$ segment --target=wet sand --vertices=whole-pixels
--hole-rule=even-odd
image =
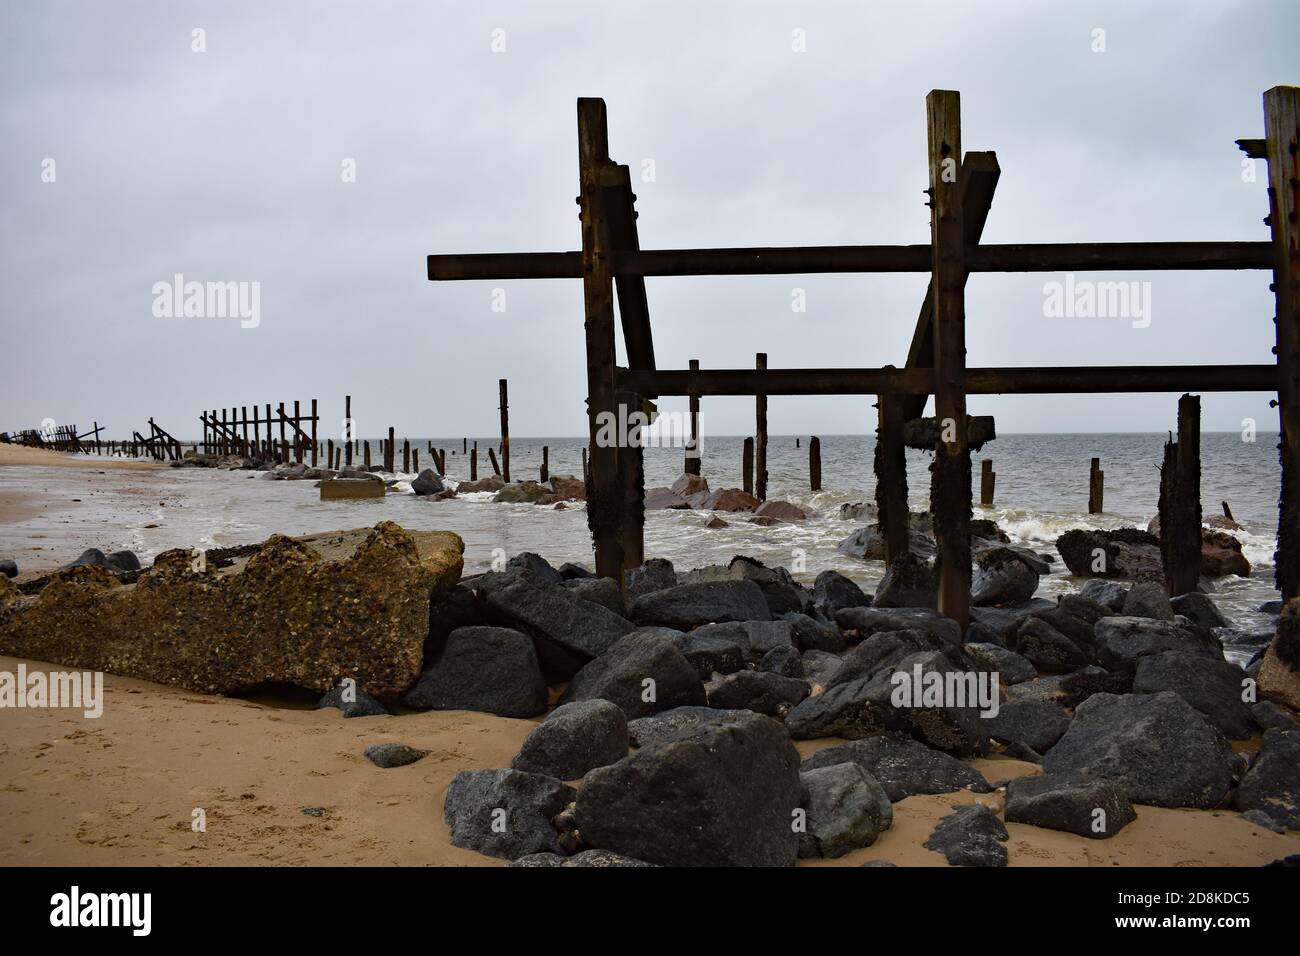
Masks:
[[[54,451],[46,449],[0,443],[0,466],[28,466],[93,469],[102,470],[157,470],[168,466],[159,462],[130,459],[102,458]]]
[[[306,864],[499,865],[503,862],[451,846],[440,808],[450,779],[461,769],[507,767],[534,722],[458,711],[346,720],[335,710],[307,710],[201,695],[108,674],[103,717],[91,720],[69,710],[0,710],[0,865],[201,865]],[[1274,834],[1240,819],[1235,812],[1138,808],[1138,820],[1104,842],[1017,824],[1008,825],[1010,865],[1145,866],[1257,865],[1300,851],[1300,833]],[[875,858],[903,865],[947,865],[941,856],[920,846],[951,806],[981,801],[998,807],[1002,795],[961,793],[910,798],[894,805],[896,823],[873,845],[833,861],[806,862],[802,865],[855,865]],[[428,757],[408,767],[380,770],[363,758],[364,747],[378,742],[401,742],[432,751]],[[973,762],[992,782],[1037,770],[1032,764],[997,759]],[[206,812],[207,832],[193,832],[190,821],[196,807]],[[841,741],[819,740],[798,745],[805,754]],[[0,669],[14,672],[19,660],[0,656]],[[303,814],[305,808],[323,808],[321,817]]]

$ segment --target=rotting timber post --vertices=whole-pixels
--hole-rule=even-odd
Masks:
[[[965,629],[968,624],[971,580],[970,553],[971,483],[965,388],[964,287],[966,279],[961,190],[958,173],[961,162],[959,93],[934,89],[927,97],[932,256],[935,409],[939,427],[932,480],[931,502],[937,550],[938,610]]]
[[[1178,441],[1165,443],[1161,473],[1158,510],[1160,525],[1160,547],[1167,592],[1170,598],[1196,590],[1200,574],[1202,512],[1200,500],[1200,401],[1198,396],[1183,395],[1178,402]]]

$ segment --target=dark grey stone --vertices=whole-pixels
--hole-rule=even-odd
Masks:
[[[1009,835],[1001,820],[986,806],[975,804],[955,808],[952,813],[942,818],[923,846],[943,854],[951,866],[998,867],[1007,865],[1007,852],[1004,844]]]
[[[1300,731],[1271,729],[1265,733],[1261,747],[1241,781],[1232,803],[1238,811],[1260,810],[1280,825],[1289,829],[1300,829]]]
[[[1244,739],[1252,735],[1254,728],[1247,705],[1242,701],[1243,681],[1248,679],[1241,668],[1229,662],[1177,651],[1165,651],[1138,659],[1132,688],[1134,693],[1146,694],[1170,691],[1178,694],[1219,729],[1227,738]]]
[[[756,670],[767,672],[789,678],[804,679],[802,658],[797,650],[792,646],[785,645],[772,648],[762,657],[756,665]]]
[[[1045,774],[1012,779],[1007,785],[1007,797],[1004,809],[1004,820],[1072,833],[1092,839],[1106,839],[1116,834],[1125,826],[1136,819],[1136,813],[1125,791],[1113,781],[1071,774]]]
[[[708,706],[717,709],[749,710],[769,716],[781,718],[793,707],[809,696],[810,688],[806,680],[786,677],[779,674],[755,670],[743,670],[720,678],[706,687]]]
[[[956,621],[933,610],[920,608],[871,608],[848,608],[836,614],[836,622],[842,630],[851,630],[856,632],[859,639],[864,639],[880,631],[921,630],[940,638],[949,644],[960,645],[963,640],[962,630]]]
[[[636,631],[619,639],[609,650],[586,665],[573,678],[559,702],[599,699],[609,700],[621,707],[629,720],[676,707],[705,704],[704,688],[696,669],[678,649],[674,639],[654,631]]]
[[[990,643],[967,643],[964,648],[976,662],[981,670],[998,672],[1001,680],[1008,685],[1030,680],[1037,676],[1037,671],[1032,662],[1022,655],[998,644]]]
[[[872,599],[853,581],[839,572],[832,570],[827,570],[819,573],[814,582],[813,593],[814,605],[824,618],[832,621],[838,611],[851,607],[870,606]]]
[[[731,580],[678,585],[641,595],[633,599],[629,608],[632,619],[640,625],[656,625],[688,630],[709,623],[767,621],[772,618],[763,591],[751,580]]]
[[[805,614],[794,612],[783,615],[783,620],[791,625],[795,645],[801,650],[818,650],[839,653],[846,649],[847,643],[836,624],[819,621]]]
[[[564,853],[552,822],[578,795],[574,789],[551,777],[508,769],[479,769],[459,772],[450,782],[444,803],[444,818],[451,831],[453,845],[511,861],[537,852]]]
[[[497,627],[465,627],[449,634],[443,653],[402,700],[407,706],[420,710],[466,710],[519,718],[531,717],[545,712],[549,695],[532,640],[518,631]]]
[[[1174,620],[1174,611],[1164,589],[1160,584],[1152,582],[1139,582],[1132,585],[1126,596],[1122,612],[1124,616],[1149,618],[1157,620],[1170,621]]]
[[[917,794],[942,794],[966,789],[981,793],[990,792],[992,788],[982,774],[962,761],[914,740],[890,735],[878,735],[820,750],[806,759],[803,764],[804,772],[849,761],[858,765],[880,783],[893,803]]]
[[[346,688],[342,686],[332,689],[320,698],[315,709],[336,708],[340,710],[345,718],[391,715],[389,711],[375,699],[359,688],[354,686]],[[351,700],[345,699],[350,696]]]
[[[1078,594],[1082,597],[1100,605],[1115,613],[1121,613],[1123,608],[1128,589],[1117,581],[1101,578],[1096,578],[1087,580]]]
[[[1001,704],[998,714],[984,719],[989,735],[1005,744],[1021,743],[1040,754],[1045,753],[1063,736],[1070,724],[1070,719],[1061,705],[1055,702],[1046,700],[1026,700],[1022,701],[1011,701]]]
[[[412,491],[418,496],[425,496],[445,491],[445,486],[440,476],[433,469],[423,469],[411,483]]]
[[[1015,635],[1014,650],[1030,661],[1039,672],[1051,673],[1070,672],[1088,664],[1090,658],[1079,646],[1040,617],[1029,617],[1022,622]]]
[[[643,748],[692,736],[705,724],[747,719],[752,712],[743,710],[720,710],[704,706],[685,706],[627,722],[630,741],[636,747]]]
[[[806,770],[800,774],[805,793],[806,829],[799,836],[798,855],[802,858],[838,858],[855,849],[872,845],[881,833],[892,825],[893,813],[890,799],[879,783],[856,763],[845,763]]]
[[[612,702],[598,699],[565,704],[557,708],[526,737],[520,750],[510,765],[517,770],[543,774],[562,780],[579,779],[592,769],[613,763],[627,755],[630,746],[626,717],[621,708]]]
[[[666,559],[653,558],[627,573],[626,596],[628,600],[656,591],[677,586],[678,579],[672,563]]]
[[[426,756],[430,751],[415,748],[399,743],[383,743],[369,746],[364,750],[364,756],[376,766],[385,769],[400,767],[416,762]]]

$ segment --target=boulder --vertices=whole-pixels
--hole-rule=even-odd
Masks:
[[[211,694],[234,694],[268,684],[289,684],[324,693],[349,676],[360,689],[381,700],[396,699],[420,676],[432,594],[455,585],[462,572],[463,541],[449,532],[409,532],[386,520],[374,528],[310,536],[302,541],[274,534],[237,567],[195,569],[192,553],[179,549],[159,554],[152,568],[140,572],[135,584],[123,584],[104,567],[80,566],[56,573],[37,596],[0,600],[0,653],[148,680]]]
[[[582,600],[597,604],[622,617],[626,617],[627,611],[623,593],[617,581],[611,578],[583,578],[563,582],[566,589]]]
[[[1000,680],[1008,685],[1030,680],[1037,676],[1037,671],[1032,662],[1023,656],[998,644],[986,643],[969,643],[964,646],[981,670],[999,673]]]
[[[993,547],[980,552],[975,559],[975,569],[973,577],[971,599],[976,606],[1011,606],[1020,605],[1032,598],[1039,582],[1039,573],[1014,550],[1003,547]]]
[[[804,652],[801,656],[802,676],[814,686],[814,692],[818,692],[817,687],[824,686],[826,682],[840,667],[840,660],[838,656],[828,652],[811,650]]]
[[[731,488],[710,492],[702,492],[690,496],[686,499],[691,507],[696,510],[707,510],[727,512],[749,512],[755,510],[760,504],[759,500],[752,495],[740,489]]]
[[[961,645],[963,636],[958,623],[934,610],[918,608],[860,608],[846,609],[837,613],[836,622],[843,631],[853,631],[860,640],[882,631],[920,630],[953,645]]]
[[[914,740],[890,735],[878,735],[817,751],[803,762],[803,771],[807,771],[848,762],[858,765],[882,786],[891,801],[897,802],[913,795],[950,793],[965,789],[980,793],[990,792],[992,788],[980,772],[958,759]]]
[[[449,784],[444,803],[444,819],[450,829],[453,845],[502,859],[514,860],[529,854],[543,852],[563,854],[558,832],[552,822],[578,795],[574,789],[551,777],[508,769],[480,769],[459,772]]]
[[[798,506],[788,502],[776,500],[768,500],[759,505],[755,510],[755,517],[769,518],[777,522],[795,522],[806,521],[809,516],[808,512]]]
[[[1217,651],[1192,629],[1183,627],[1177,623],[1130,616],[1110,616],[1098,621],[1095,631],[1098,656],[1103,665],[1112,668],[1128,662],[1135,662],[1141,657],[1170,650],[1207,657],[1221,658],[1221,651]]]
[[[1170,602],[1172,613],[1188,618],[1196,625],[1207,630],[1227,626],[1227,621],[1209,596],[1200,592],[1191,592],[1172,598]]]
[[[1127,594],[1127,588],[1112,579],[1094,578],[1085,582],[1079,593],[1081,597],[1085,598],[1102,606],[1113,612],[1118,613],[1122,611]]]
[[[349,684],[335,687],[322,696],[316,705],[315,709],[337,708],[345,718],[376,716],[389,716],[390,712],[378,701],[362,690]]]
[[[552,492],[551,499],[557,502],[572,501],[586,501],[586,487],[583,479],[572,475],[551,475],[548,482]]]
[[[135,554],[129,551],[117,551],[106,555],[97,548],[86,549],[77,559],[59,569],[64,570],[71,568],[86,566],[96,566],[103,567],[116,574],[122,574],[140,570],[142,566]]]
[[[1001,704],[998,713],[984,720],[990,737],[1008,744],[1023,744],[1040,754],[1047,752],[1062,737],[1069,727],[1070,719],[1061,705],[1051,700],[1032,700],[1012,701]]]
[[[499,623],[508,625],[531,635],[536,643],[539,659],[547,673],[561,679],[571,676],[585,663],[605,652],[621,637],[635,630],[634,624],[604,607],[582,599],[563,587],[539,583],[530,576],[516,572],[490,572],[477,579],[475,586],[486,614]]]
[[[711,723],[746,720],[753,716],[752,712],[743,710],[720,710],[704,706],[687,706],[677,708],[628,722],[629,740],[634,747],[642,748],[690,737],[696,733],[705,725]]]
[[[434,593],[430,600],[429,627],[423,650],[423,660],[426,667],[431,666],[442,653],[450,633],[458,628],[481,625],[486,623],[474,592],[462,584],[458,584],[446,590]]]
[[[1127,593],[1121,612],[1124,616],[1151,618],[1156,620],[1173,621],[1175,613],[1162,585],[1152,582],[1140,582],[1133,585]]]
[[[1014,639],[1014,633],[1025,618],[1056,608],[1055,602],[1040,598],[1036,598],[1017,606],[1005,608],[987,607],[970,607],[971,622],[965,638],[968,642],[1001,644],[1005,646]]]
[[[5,560],[0,560],[0,575],[11,579],[17,577],[18,573],[18,567],[16,562],[10,558]]]
[[[678,578],[671,562],[661,558],[655,558],[646,561],[641,565],[630,570],[626,577],[626,598],[630,599],[659,590],[677,586]]]
[[[827,570],[818,574],[814,582],[813,595],[814,608],[825,618],[833,621],[836,613],[841,610],[852,607],[865,607],[871,605],[872,599],[862,591],[858,585],[846,576],[836,571]]]
[[[457,495],[461,494],[481,492],[490,492],[495,493],[501,491],[505,486],[504,480],[498,476],[490,476],[472,481],[461,481],[457,483],[456,488]]]
[[[760,588],[772,616],[777,617],[790,612],[803,612],[811,603],[811,595],[797,583],[785,568],[779,567],[770,568],[758,560],[739,554],[732,559],[724,573],[726,579],[747,580],[754,582]]]
[[[1136,813],[1125,791],[1113,781],[1074,774],[1047,774],[1017,778],[1008,782],[1004,816],[1007,821],[1067,832],[1093,839],[1106,839],[1116,834],[1125,826],[1136,819]]]
[[[617,704],[629,720],[682,706],[705,704],[705,691],[696,670],[680,651],[671,637],[656,632],[634,631],[618,640],[604,653],[587,664],[574,675],[560,702],[604,699]]]
[[[742,670],[735,673],[723,676],[706,686],[707,702],[710,707],[717,709],[748,710],[782,719],[790,709],[809,696],[810,688],[807,681],[759,670]]]
[[[715,673],[730,674],[745,668],[748,639],[740,641],[719,633],[707,633],[707,628],[701,628],[688,634],[667,629],[661,629],[671,635],[678,648],[695,669],[702,682],[710,680]]]
[[[1234,807],[1241,812],[1261,811],[1282,827],[1293,830],[1300,829],[1300,731],[1272,729],[1265,733],[1262,744],[1241,781],[1233,801]]]
[[[980,804],[957,807],[951,814],[942,818],[923,846],[943,854],[950,865],[978,867],[991,866],[1006,866],[1007,852],[1004,844],[1009,835],[1005,827],[992,810]]]
[[[1300,710],[1300,600],[1292,599],[1281,609],[1276,636],[1261,660],[1258,669],[1258,689],[1261,697],[1294,710]]]
[[[1249,706],[1250,715],[1252,720],[1259,729],[1264,732],[1271,729],[1292,730],[1300,730],[1300,722],[1287,711],[1270,701],[1259,701]]]
[[[765,653],[755,666],[756,670],[795,679],[804,680],[803,667],[803,662],[798,650],[792,646],[781,645],[773,648]]]
[[[933,608],[937,606],[938,579],[935,570],[928,561],[912,553],[900,556],[888,567],[878,586],[873,602],[874,606],[880,608],[912,607]]]
[[[644,496],[644,507],[646,511],[665,510],[690,510],[690,505],[685,499],[668,488],[655,487],[646,489]]]
[[[548,694],[533,642],[528,636],[509,628],[478,626],[457,629],[449,635],[442,655],[403,698],[405,705],[418,710],[465,710],[518,718],[532,717],[545,712]]]
[[[632,619],[639,625],[656,625],[686,630],[711,622],[769,621],[771,615],[761,589],[752,581],[736,580],[678,585],[638,596],[632,600],[629,608]]]
[[[795,645],[802,650],[821,650],[836,653],[844,651],[848,646],[837,625],[824,623],[806,615],[796,612],[791,612],[783,615],[783,620],[791,625]]]
[[[1022,622],[1014,637],[1013,649],[1029,660],[1039,672],[1054,673],[1073,671],[1089,663],[1089,656],[1076,644],[1040,617],[1029,617]]]
[[[878,525],[870,525],[856,531],[840,542],[836,549],[840,554],[865,560],[883,561],[886,557],[886,544],[884,535]],[[924,531],[918,528],[909,526],[908,539],[909,552],[922,559],[933,557],[936,551],[934,540]]]
[[[708,493],[710,489],[707,480],[703,476],[684,473],[670,487],[671,491],[684,499],[688,497],[702,493]]]
[[[514,503],[551,504],[557,500],[549,486],[533,480],[525,480],[505,484],[497,493],[493,500],[497,503]]]
[[[408,765],[424,758],[430,751],[415,748],[399,743],[382,743],[368,746],[364,751],[364,755],[372,764],[382,769],[389,769]]]
[[[798,845],[791,821],[802,797],[798,755],[783,726],[767,717],[752,715],[730,722],[706,723],[689,737],[643,748],[613,765],[589,772],[578,795],[574,814],[585,844],[660,865],[741,866],[789,866],[795,862]]]
[[[411,483],[412,490],[418,497],[443,492],[446,488],[441,477],[433,469],[423,469]]]
[[[1063,737],[1043,758],[1046,773],[1076,773],[1117,782],[1134,802],[1166,807],[1190,807],[1204,809],[1219,806],[1225,799],[1232,781],[1233,758],[1221,734],[1182,698],[1171,692],[1136,694],[1119,696],[1103,693],[1094,694],[1076,708],[1073,721]]]
[[[893,813],[890,799],[879,783],[857,764],[851,762],[802,771],[800,775],[805,794],[806,830],[799,835],[798,854],[801,858],[838,858],[855,849],[872,845],[880,834],[892,825]]]
[[[1136,528],[1121,528],[1107,531],[1076,529],[1067,532],[1057,538],[1056,547],[1072,575],[1083,577],[1100,577],[1155,581],[1164,580],[1158,536]]]
[[[1062,595],[1055,606],[1036,612],[1035,616],[1039,617],[1068,638],[1091,658],[1096,658],[1098,640],[1096,630],[1098,621],[1111,616],[1109,609],[1102,605],[1080,595]]]
[[[626,717],[620,707],[606,700],[595,699],[564,704],[557,708],[529,734],[511,764],[513,769],[542,774],[562,780],[578,779],[594,768],[609,765],[625,757],[630,747]]]
[[[1247,705],[1243,701],[1243,684],[1248,679],[1240,667],[1225,660],[1170,650],[1141,657],[1138,661],[1133,682],[1133,693],[1148,694],[1171,691],[1179,695],[1230,739],[1244,739],[1253,735],[1254,728]]]
[[[505,568],[505,572],[515,572],[530,578],[537,583],[546,585],[559,584],[562,580],[558,571],[542,556],[533,552],[522,552],[508,559]]]
[[[1252,572],[1252,566],[1243,554],[1241,542],[1235,537],[1225,531],[1216,531],[1202,528],[1201,574],[1209,579],[1230,575],[1249,577]]]

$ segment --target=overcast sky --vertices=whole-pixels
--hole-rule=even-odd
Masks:
[[[642,248],[927,242],[925,94],[934,87],[961,91],[964,149],[995,149],[1003,170],[984,241],[1267,240],[1264,167],[1247,183],[1234,138],[1263,136],[1262,91],[1297,81],[1297,3],[728,3],[40,2],[0,6],[0,304],[0,429],[97,419],[119,438],[152,416],[177,436],[196,435],[202,408],[321,398],[324,436],[335,430],[349,392],[361,435],[486,436],[497,431],[496,380],[509,378],[515,436],[577,435],[585,432],[582,291],[580,281],[428,283],[427,253],[567,250],[578,248],[575,98],[606,99],[612,157],[632,166]],[[659,367],[747,367],[764,350],[772,368],[903,364],[927,276],[678,277],[647,280]],[[970,366],[1271,362],[1273,304],[1264,272],[1079,275],[1150,282],[1150,326],[1124,318],[1048,318],[1044,313],[1046,275],[972,276],[966,296]],[[1176,395],[972,397],[970,411],[996,414],[999,431],[1162,431],[1174,426]],[[156,282],[259,282],[260,322],[156,316]],[[773,398],[770,427],[777,434],[852,433],[875,428],[870,397]],[[1267,394],[1205,395],[1205,428],[1235,431],[1247,416],[1275,429]],[[705,399],[704,433],[743,434],[753,428],[752,398]],[[505,312],[493,312],[494,288],[505,288]],[[806,312],[791,310],[796,288],[805,290]]]

